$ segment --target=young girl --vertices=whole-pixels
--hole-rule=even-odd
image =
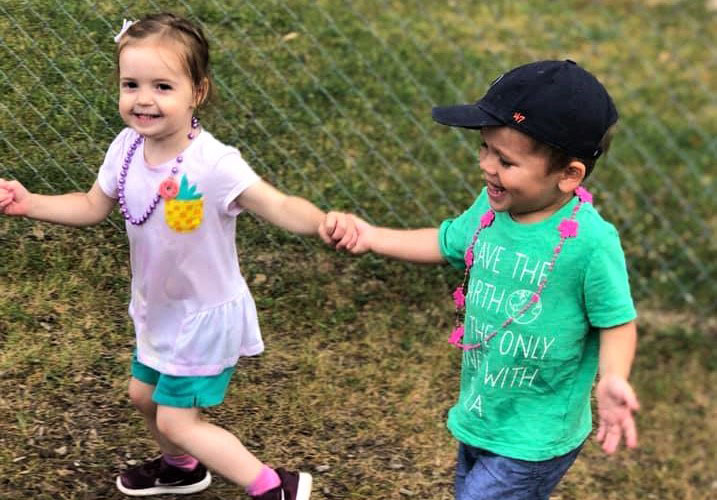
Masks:
[[[607,453],[613,453],[624,436],[628,447],[636,446],[637,434],[632,414],[639,404],[627,380],[636,346],[635,311],[630,294],[624,258],[616,230],[591,206],[591,196],[581,185],[608,144],[609,131],[618,115],[605,88],[589,73],[571,61],[542,61],[518,67],[499,78],[476,104],[435,108],[433,118],[446,125],[480,129],[482,140],[479,159],[486,186],[470,208],[457,218],[444,221],[439,228],[402,230],[374,227],[357,218],[359,239],[348,247],[354,253],[369,251],[416,262],[437,263],[446,261],[464,271],[463,283],[453,292],[457,321],[448,341],[463,354],[459,400],[449,413],[447,426],[460,443],[455,483],[455,499],[547,499],[578,454],[592,427],[590,393],[598,367],[601,376],[596,391],[599,419],[598,439]]]
[[[119,112],[127,126],[111,143],[96,182],[88,192],[49,196],[30,193],[16,181],[0,180],[0,213],[77,226],[96,224],[106,218],[117,202],[126,221],[132,270],[132,291],[129,311],[135,325],[137,344],[132,363],[129,394],[162,451],[161,457],[122,473],[115,483],[124,494],[136,496],[195,493],[208,487],[212,478],[207,468],[244,487],[252,498],[267,500],[308,500],[311,493],[311,475],[269,468],[248,451],[237,438],[225,430],[201,419],[200,408],[221,404],[238,357],[259,354],[263,349],[255,306],[239,268],[235,245],[235,218],[244,208],[283,228],[299,234],[317,234],[328,243],[340,248],[352,242],[356,234],[352,221],[341,213],[325,213],[303,198],[287,196],[260,179],[246,163],[236,149],[223,144],[201,127],[194,114],[210,93],[209,46],[200,28],[173,14],[157,14],[126,25],[116,37],[119,85]]]

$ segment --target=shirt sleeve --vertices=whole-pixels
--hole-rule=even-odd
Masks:
[[[631,295],[628,276],[624,254],[617,231],[611,224],[604,236],[599,239],[600,243],[592,254],[585,273],[585,302],[590,324],[598,328],[609,328],[626,323],[636,318],[636,312]]]
[[[230,216],[236,216],[243,210],[236,202],[236,198],[246,189],[261,179],[243,158],[238,150],[234,150],[220,158],[216,166],[217,175],[218,197],[221,204],[220,208],[223,213]]]
[[[118,185],[119,173],[125,152],[129,148],[128,144],[132,139],[132,129],[126,128],[118,134],[113,141],[106,152],[104,160],[99,170],[97,180],[98,184],[104,193],[109,197],[114,199],[118,199]]]
[[[473,205],[456,218],[443,220],[439,228],[439,246],[441,254],[451,266],[461,269],[465,268],[464,254],[471,241],[473,234],[478,226],[480,217],[487,208],[487,196],[486,198],[485,188],[474,202]]]

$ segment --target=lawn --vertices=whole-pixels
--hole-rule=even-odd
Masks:
[[[28,0],[0,3],[0,117],[0,177],[18,178],[32,189],[50,194],[90,187],[110,140],[123,126],[116,112],[111,36],[124,18],[168,8],[202,21],[211,37],[218,97],[201,118],[213,135],[237,147],[261,175],[284,190],[310,198],[322,207],[355,211],[381,224],[410,227],[433,224],[466,208],[481,187],[475,156],[476,135],[441,128],[430,121],[430,106],[475,100],[495,76],[519,63],[541,58],[574,58],[599,75],[613,95],[621,114],[621,127],[607,161],[598,167],[590,184],[601,212],[621,229],[640,315],[640,343],[632,378],[643,406],[638,416],[640,447],[608,458],[590,441],[552,499],[707,499],[717,497],[717,356],[715,206],[716,58],[710,35],[716,19],[708,1],[648,1],[428,2],[414,1],[320,2],[281,1],[137,2]],[[267,463],[306,469],[315,475],[314,499],[451,499],[456,444],[445,428],[446,413],[456,399],[460,358],[445,342],[452,318],[449,292],[461,276],[456,271],[339,254],[313,240],[292,237],[245,214],[239,218],[237,235],[242,270],[256,299],[267,349],[262,356],[241,361],[225,403],[206,416],[233,431]],[[125,394],[134,335],[126,313],[129,287],[128,249],[118,215],[93,228],[75,229],[0,217],[0,499],[120,499],[112,484],[118,471],[157,453]],[[219,477],[210,489],[191,498],[228,499],[242,495]]]

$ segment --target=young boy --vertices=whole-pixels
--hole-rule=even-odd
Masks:
[[[459,442],[455,489],[455,499],[546,499],[577,456],[592,427],[590,392],[598,370],[601,377],[596,389],[599,425],[597,437],[606,453],[613,453],[623,438],[629,448],[638,444],[633,414],[639,404],[628,380],[636,343],[635,311],[631,297],[623,253],[617,232],[591,205],[591,196],[581,185],[609,144],[610,131],[618,116],[607,90],[589,73],[570,60],[536,62],[515,68],[495,80],[484,97],[474,104],[434,108],[432,117],[441,124],[481,130],[480,163],[486,186],[470,208],[457,218],[446,220],[437,228],[399,230],[372,226],[356,217],[360,238],[349,250],[356,254],[368,251],[405,260],[428,263],[447,262],[465,271],[464,280],[454,293],[457,321],[449,342],[462,350],[462,368],[459,400],[449,412],[447,426]]]

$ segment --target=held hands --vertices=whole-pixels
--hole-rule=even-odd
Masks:
[[[0,214],[15,216],[22,216],[28,214],[30,199],[30,194],[28,190],[17,181],[10,181],[0,178]]]
[[[325,218],[321,223],[318,230],[319,235],[324,242],[338,250],[351,248],[355,243],[358,236],[354,220],[350,214],[332,211],[327,213]]]
[[[602,445],[603,450],[608,454],[615,453],[623,437],[628,448],[633,448],[637,446],[637,431],[633,415],[639,408],[639,403],[631,386],[624,378],[614,375],[608,375],[601,378],[596,389],[596,393],[599,421],[599,425],[596,438]]]
[[[361,254],[372,250],[371,242],[374,232],[374,227],[356,215],[350,214],[348,215],[353,219],[357,233],[357,237],[355,243],[351,246],[346,248],[353,254]]]
[[[324,241],[338,250],[345,250],[355,254],[360,254],[371,250],[369,242],[372,226],[360,218],[352,214],[336,212],[329,212],[319,228],[319,234]]]

